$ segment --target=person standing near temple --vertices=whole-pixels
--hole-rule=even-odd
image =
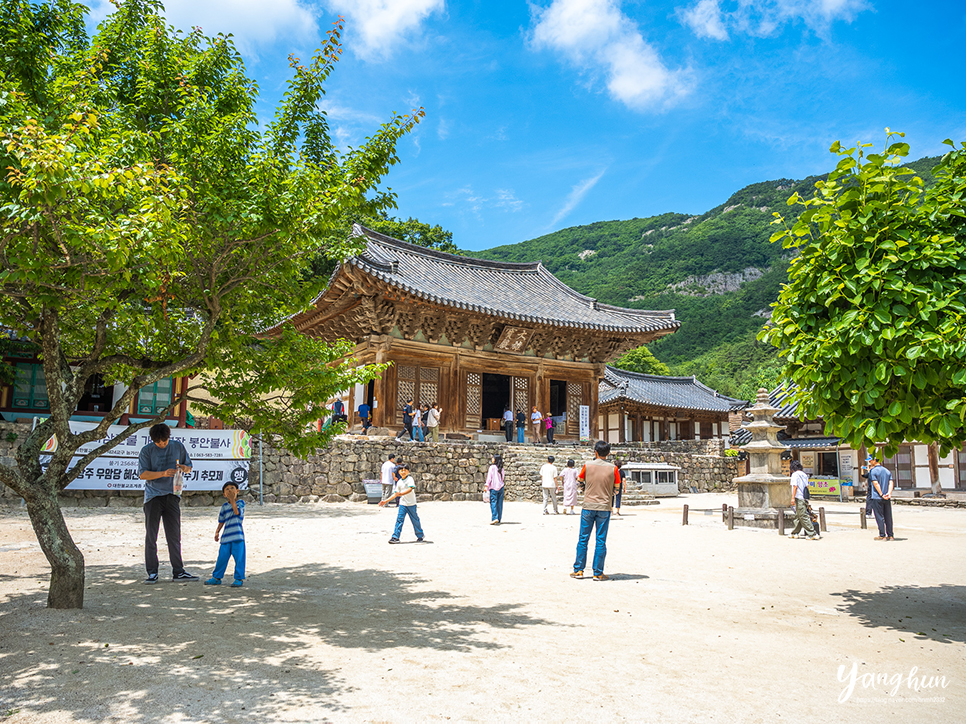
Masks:
[[[615,463],[615,467],[618,469],[620,477],[620,485],[616,492],[614,506],[614,511],[616,515],[620,516],[621,502],[626,480],[626,471],[623,470],[623,463],[618,459]]]
[[[875,540],[885,540],[890,541],[894,540],[893,518],[892,513],[891,500],[894,484],[891,472],[880,463],[876,456],[870,455],[867,461],[869,468],[868,478],[872,503],[872,507],[879,533]]]
[[[403,421],[404,429],[397,434],[396,438],[400,439],[404,434],[408,434],[411,441],[415,440],[413,433],[413,398],[409,397],[403,409]]]
[[[538,411],[536,406],[533,406],[531,416],[530,414],[531,425],[533,429],[534,440],[534,444],[539,444],[542,440],[542,422],[543,418],[541,413]]]
[[[620,485],[620,477],[617,468],[606,459],[610,452],[611,444],[599,439],[594,446],[595,460],[583,465],[577,480],[584,482],[584,497],[575,563],[570,576],[574,578],[583,578],[586,562],[591,531],[596,527],[596,544],[593,562],[593,577],[595,581],[605,581],[609,578],[603,573],[606,554],[606,543],[613,499],[616,490]]]
[[[485,487],[488,493],[491,512],[491,525],[500,525],[502,519],[503,505],[505,493],[505,477],[503,460],[501,456],[497,455],[492,458],[485,482]]]
[[[516,415],[516,422],[517,442],[522,445],[525,441],[526,417],[523,411],[517,408]]]
[[[358,413],[362,427],[363,434],[366,434],[371,424],[371,407],[364,401],[358,408]]]
[[[556,497],[556,493],[558,489],[558,483],[559,473],[554,464],[555,458],[552,456],[548,456],[547,461],[541,468],[540,473],[543,498],[543,514],[548,516],[548,502],[552,501],[554,515],[558,515],[558,507]]]
[[[428,409],[426,423],[428,431],[431,436],[434,443],[439,443],[439,431],[440,413],[438,407],[438,403],[434,402],[432,406]]]
[[[159,527],[163,523],[173,580],[189,581],[198,580],[198,577],[185,571],[181,551],[181,490],[174,487],[175,475],[190,473],[192,469],[192,462],[183,444],[179,441],[170,439],[170,427],[163,423],[158,423],[151,427],[149,433],[152,442],[141,449],[138,460],[138,477],[145,482],[143,507],[146,531],[145,544],[145,563],[147,575],[145,583],[154,584],[159,581],[159,564],[157,546]]]
[[[418,438],[419,442],[424,442],[424,438],[422,428],[422,412],[419,405],[412,406],[412,414],[410,434],[414,442]]]
[[[544,423],[546,431],[546,437],[548,444],[555,444],[554,439],[555,422],[550,412],[547,412],[544,418]]]
[[[513,412],[508,404],[505,408],[503,415],[503,423],[506,442],[512,443],[514,424],[514,419]]]
[[[795,526],[791,533],[790,538],[804,537],[809,540],[816,540],[820,537],[816,532],[811,520],[805,500],[805,491],[808,487],[808,476],[804,473],[801,461],[793,459],[790,464],[792,494],[795,506]]]
[[[569,459],[566,467],[562,470],[561,475],[563,482],[563,505],[565,514],[573,514],[575,505],[577,504],[578,492],[578,483],[577,478],[578,472],[575,467],[575,460]],[[569,511],[565,510],[569,507]]]
[[[344,404],[342,401],[341,397],[336,397],[332,409],[333,412],[332,417],[332,424],[336,423],[342,420],[344,415]]]

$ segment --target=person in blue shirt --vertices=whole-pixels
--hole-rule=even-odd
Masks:
[[[894,486],[891,472],[881,464],[876,457],[870,455],[867,462],[869,468],[868,477],[872,507],[879,533],[875,540],[885,540],[890,541],[894,540],[893,519],[891,505],[891,497]]]
[[[358,406],[358,411],[363,431],[365,434],[371,425],[371,407],[366,403],[364,402]]]
[[[181,516],[180,512],[181,490],[175,490],[174,480],[176,473],[188,474],[192,471],[192,463],[183,444],[176,440],[170,440],[170,427],[162,422],[151,427],[149,432],[152,442],[142,448],[139,454],[138,467],[138,478],[145,481],[144,502],[143,506],[146,530],[145,548],[146,584],[157,584],[159,566],[157,543],[160,523],[163,523],[170,562],[173,570],[173,580],[198,580],[198,577],[185,571],[181,551]]]
[[[231,587],[242,587],[245,577],[246,550],[243,527],[245,504],[243,500],[238,499],[239,489],[236,483],[229,481],[223,485],[223,495],[227,500],[220,509],[217,528],[214,537],[217,543],[224,527],[224,534],[221,535],[219,552],[215,568],[210,579],[204,585],[221,585],[230,558],[234,560],[234,580]]]

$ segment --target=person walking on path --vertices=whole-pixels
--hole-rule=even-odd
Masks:
[[[875,456],[870,455],[868,459],[870,492],[872,499],[872,506],[879,534],[874,540],[894,540],[893,519],[891,501],[894,485],[891,472],[881,464]]]
[[[403,409],[403,421],[404,429],[396,435],[396,439],[401,439],[404,434],[408,434],[411,442],[415,440],[413,433],[413,398],[409,397]]]
[[[508,404],[505,408],[503,415],[503,423],[506,442],[511,443],[513,438],[514,422],[513,412]]]
[[[215,568],[210,579],[204,585],[220,585],[227,569],[229,559],[234,559],[234,567],[232,587],[242,587],[245,578],[246,550],[243,527],[245,502],[238,499],[239,490],[236,483],[229,481],[222,486],[223,496],[229,501],[222,505],[218,518],[218,523],[214,537],[215,541],[221,543]],[[224,527],[224,535],[220,534]]]
[[[624,490],[626,479],[626,471],[623,470],[623,463],[619,460],[615,461],[615,465],[619,472],[620,478],[620,485],[615,495],[614,510],[615,514],[619,516],[621,515],[620,510],[621,506],[622,494]]]
[[[543,514],[548,516],[548,502],[552,501],[553,507],[554,515],[558,515],[558,508],[556,496],[558,485],[559,472],[553,463],[555,459],[553,456],[548,456],[547,461],[540,469],[542,491],[543,495]]]
[[[610,452],[610,444],[600,439],[595,445],[595,459],[583,466],[577,479],[584,483],[584,497],[575,562],[570,577],[583,579],[591,531],[596,527],[596,543],[593,561],[593,577],[595,581],[605,581],[609,578],[603,573],[606,554],[606,542],[614,493],[620,485],[619,473],[616,467],[606,459]]]
[[[439,431],[440,413],[438,407],[438,403],[434,402],[432,406],[428,409],[426,423],[430,435],[434,443],[439,443]]]
[[[536,406],[534,406],[530,417],[533,430],[534,440],[533,439],[534,444],[539,444],[542,440],[542,422],[543,418],[541,413],[538,411]]]
[[[517,442],[522,445],[525,441],[526,416],[522,410],[518,409],[516,412],[516,422]]]
[[[407,516],[411,519],[416,536],[416,542],[424,542],[424,533],[417,512],[417,501],[415,493],[415,481],[409,474],[408,464],[402,462],[399,467],[399,478],[394,487],[393,495],[379,503],[379,507],[385,507],[387,503],[394,499],[399,499],[399,508],[394,531],[389,543],[394,544],[399,543],[403,525]]]
[[[818,540],[820,537],[816,532],[811,520],[805,500],[805,491],[808,486],[808,477],[803,471],[802,463],[797,459],[790,462],[790,468],[792,472],[791,479],[792,494],[795,505],[795,526],[790,537],[794,538],[803,537],[809,540]],[[804,533],[800,534],[803,529]]]
[[[152,584],[159,582],[158,572],[159,568],[157,545],[159,525],[163,523],[168,552],[173,574],[173,580],[198,580],[198,577],[185,571],[181,551],[181,488],[175,489],[175,475],[191,473],[192,463],[184,446],[180,441],[170,439],[170,427],[163,422],[151,427],[149,432],[152,442],[142,448],[139,454],[138,465],[138,478],[145,481],[144,502],[143,507],[146,531],[145,544],[145,564],[147,575],[145,583]]]
[[[485,486],[488,493],[491,512],[491,525],[499,525],[502,521],[502,517],[505,489],[505,477],[503,460],[501,456],[494,455],[486,477]]]
[[[563,482],[563,505],[565,514],[573,514],[575,505],[577,504],[578,490],[578,483],[577,478],[578,472],[575,467],[575,460],[569,459],[566,467],[562,470],[561,475]],[[569,507],[569,512],[565,509]]]

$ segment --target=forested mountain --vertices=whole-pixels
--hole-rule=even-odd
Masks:
[[[799,210],[785,203],[794,192],[810,197],[820,176],[798,180],[782,179],[752,184],[733,194],[726,202],[697,217],[676,213],[619,221],[606,221],[565,229],[527,241],[472,253],[476,257],[514,262],[541,261],[552,273],[576,290],[610,304],[643,309],[675,309],[682,326],[679,331],[650,345],[651,351],[676,374],[694,374],[723,393],[747,398],[759,384],[768,384],[777,372],[774,351],[755,341],[755,334],[769,317],[769,308],[787,277],[789,253],[778,244],[769,243],[775,211],[789,218]],[[909,164],[928,184],[932,182],[931,170],[939,158],[932,156]]]

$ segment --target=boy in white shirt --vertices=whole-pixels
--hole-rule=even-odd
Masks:
[[[558,514],[558,509],[556,497],[556,493],[559,487],[557,481],[559,477],[559,472],[553,464],[555,459],[553,456],[548,456],[547,463],[542,466],[540,471],[543,499],[543,514],[548,516],[548,502],[552,501],[553,505],[554,515]]]
[[[416,510],[417,502],[415,491],[415,481],[409,474],[408,463],[400,463],[398,472],[399,478],[394,485],[394,493],[388,498],[380,502],[378,506],[383,507],[393,499],[399,499],[399,507],[394,531],[389,543],[394,544],[400,543],[400,536],[406,516],[410,517],[417,537],[416,542],[424,542],[424,533]]]

